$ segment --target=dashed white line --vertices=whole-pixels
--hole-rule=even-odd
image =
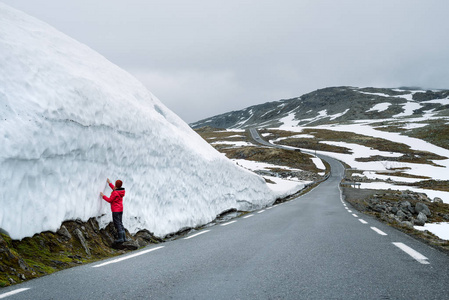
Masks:
[[[93,266],[93,268],[101,267],[110,264],[115,263],[132,258],[138,256],[154,251],[165,247],[163,246],[159,246],[161,247],[158,247],[143,251],[141,251],[137,253],[123,257],[113,260],[100,264]]]
[[[352,210],[348,210],[349,213],[352,213]]]
[[[366,220],[360,219],[358,220],[363,224],[368,224],[368,222],[364,221]]]
[[[268,207],[265,209],[269,210],[273,208],[274,207]]]
[[[242,218],[245,218],[243,219],[249,218],[254,216],[254,214],[250,214],[252,215],[248,215]]]
[[[259,214],[264,212],[266,210],[262,210],[256,213],[258,213]]]
[[[423,255],[415,250],[404,244],[399,242],[393,242],[393,244],[405,252],[413,258],[422,264],[430,264],[427,260],[429,259]]]
[[[345,207],[346,210],[349,210],[348,207]]]
[[[192,235],[185,238],[184,239],[186,240],[197,236],[208,232],[211,230],[204,230],[202,231],[201,231],[197,233]]]
[[[231,221],[220,225],[221,226],[226,226],[233,223],[238,222],[234,220],[235,221]]]
[[[369,227],[376,232],[381,235],[386,236],[387,234],[381,230],[375,227]]]
[[[351,214],[355,217],[357,218],[359,217],[355,214]]]
[[[3,294],[0,294],[0,299],[2,299],[15,294],[31,289],[29,288],[19,288],[21,289],[17,289]]]

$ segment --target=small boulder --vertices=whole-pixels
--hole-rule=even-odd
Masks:
[[[373,210],[378,211],[376,212],[381,212],[386,210],[386,206],[382,204],[378,204],[374,206]]]
[[[409,201],[402,201],[400,204],[401,209],[403,207],[407,207],[411,206],[411,205]]]
[[[125,249],[132,250],[137,250],[139,248],[139,244],[133,240],[129,240],[127,241],[122,244]]]
[[[411,222],[407,221],[403,221],[402,223],[401,221],[401,225],[405,226],[409,228],[413,228],[413,224]]]
[[[421,212],[425,214],[426,216],[430,216],[431,214],[430,210],[426,204],[419,202],[417,204],[416,202],[415,209],[416,213],[420,214],[419,213]]]
[[[74,231],[75,236],[77,237],[81,244],[84,250],[88,256],[91,256],[91,254],[90,250],[87,245],[86,241],[81,231],[77,228]]]
[[[30,268],[26,262],[21,258],[19,258],[18,261],[18,263],[21,269],[25,271],[29,271],[30,269]]]
[[[415,211],[411,205],[409,201],[403,201],[400,203],[400,207],[404,213],[410,212],[411,213],[415,213]]]
[[[64,225],[62,225],[60,229],[57,232],[57,234],[61,236],[65,241],[66,239],[66,241],[71,239],[72,237],[70,233]]]
[[[420,212],[415,220],[415,225],[422,226],[424,226],[426,221],[427,221],[427,216],[422,212]]]
[[[399,210],[396,214],[397,217],[401,220],[405,218],[406,216],[406,214],[401,210]]]
[[[375,205],[379,203],[379,200],[375,198],[371,198],[367,201],[372,205]]]
[[[423,220],[425,222],[427,221],[427,217],[423,212],[419,212],[418,217],[417,215],[417,219]]]
[[[438,203],[443,203],[443,200],[440,198],[439,197],[435,197],[433,200],[433,202]]]

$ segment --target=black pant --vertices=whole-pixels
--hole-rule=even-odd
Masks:
[[[117,231],[118,232],[123,231],[125,230],[123,225],[122,220],[123,212],[112,212],[113,220],[114,225]]]

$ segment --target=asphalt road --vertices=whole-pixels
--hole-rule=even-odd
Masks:
[[[308,193],[294,200],[245,215],[222,224],[206,228],[174,241],[151,246],[120,257],[66,270],[18,285],[0,290],[0,298],[7,293],[5,299],[449,299],[449,257],[434,249],[369,217],[359,214],[340,198],[339,183],[344,170],[341,164],[333,159],[328,159],[332,169],[330,178]]]

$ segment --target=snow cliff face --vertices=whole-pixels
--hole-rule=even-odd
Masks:
[[[0,193],[0,227],[16,240],[47,230],[56,231],[63,220],[97,217],[102,227],[111,221],[109,204],[99,199],[99,192],[111,193],[105,183],[106,178],[123,180],[126,193],[124,200],[124,225],[131,233],[146,228],[160,237],[186,226],[195,226],[209,222],[219,213],[230,208],[245,209],[259,207],[273,202],[276,197],[261,178],[240,168],[217,152],[130,75],[92,50],[42,22],[0,3],[0,181],[2,185]]]

